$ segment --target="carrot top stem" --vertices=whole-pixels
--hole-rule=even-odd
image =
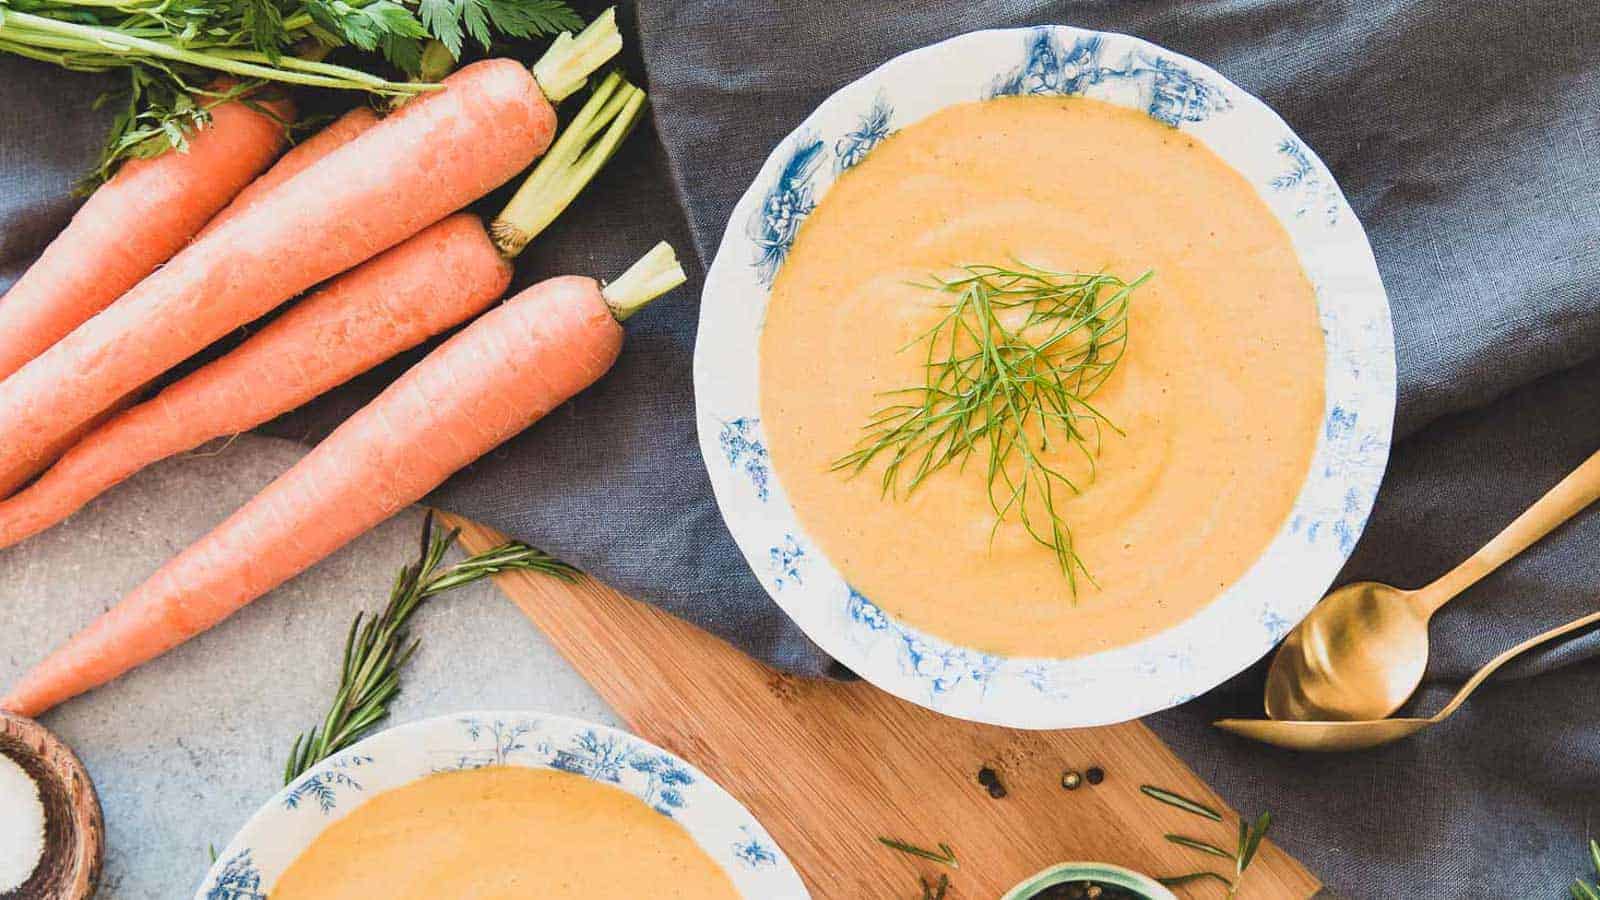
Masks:
[[[686,276],[678,261],[672,246],[663,240],[654,247],[613,282],[605,286],[602,293],[613,314],[619,321],[623,321],[653,300],[684,283]]]
[[[532,66],[532,72],[551,104],[559,103],[582,87],[591,75],[622,49],[622,39],[617,29],[614,6],[600,14],[575,37],[569,32],[565,32],[556,38],[541,59]]]
[[[490,224],[490,234],[503,255],[510,259],[520,253],[528,243],[554,221],[570,204],[613,155],[641,116],[646,94],[613,71],[598,86],[500,214]]]
[[[105,27],[69,22],[7,8],[0,18],[0,41],[4,41],[9,49],[22,45],[40,49],[87,53],[93,56],[106,55],[109,69],[112,59],[125,66],[127,57],[155,59],[192,65],[242,76],[319,87],[362,90],[390,94],[436,89],[437,85],[410,84],[386,80],[355,69],[285,56],[275,62],[259,52],[235,50],[195,50]]]

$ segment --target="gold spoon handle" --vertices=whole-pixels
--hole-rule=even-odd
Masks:
[[[1429,720],[1436,723],[1448,717],[1464,703],[1468,696],[1497,670],[1517,656],[1534,647],[1600,621],[1600,610],[1534,636],[1508,649],[1495,657],[1465,682],[1448,704]]]
[[[1425,620],[1442,606],[1600,498],[1600,452],[1599,450],[1519,516],[1475,554],[1443,576],[1412,594],[1411,603]]]

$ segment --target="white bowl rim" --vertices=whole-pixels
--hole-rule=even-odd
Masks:
[[[703,806],[677,810],[688,817],[671,816],[720,866],[744,895],[804,900],[810,896],[785,852],[743,804],[697,767],[665,749],[625,730],[570,716],[527,709],[485,709],[437,715],[394,726],[364,738],[313,766],[263,803],[216,858],[196,892],[195,900],[207,900],[226,867],[241,855],[250,863],[252,851],[277,843],[272,856],[281,861],[256,889],[268,889],[287,865],[325,829],[370,798],[443,770],[420,766],[426,758],[439,758],[439,750],[427,750],[425,742],[439,737],[447,727],[460,729],[473,719],[484,727],[531,725],[543,729],[541,736],[565,740],[587,733],[618,742],[625,750],[650,753],[674,763],[695,778],[693,803]],[[356,802],[311,820],[311,824],[285,801],[306,785],[341,773],[371,771],[360,766],[386,766],[400,769],[370,792],[358,787]],[[493,763],[536,769],[562,770],[531,755],[507,756]],[[735,834],[742,847],[708,846],[708,840],[724,839]],[[729,855],[744,857],[753,848],[762,852],[736,863]],[[636,796],[630,784],[612,784]],[[394,753],[386,762],[378,757]]]
[[[767,592],[818,646],[871,683],[906,700],[959,718],[1019,728],[1087,727],[1125,721],[1180,704],[1240,672],[1269,651],[1327,590],[1364,527],[1386,467],[1392,434],[1396,378],[1389,304],[1366,234],[1326,166],[1269,106],[1202,63],[1134,36],[1063,25],[972,31],[898,55],[834,92],[777,144],[734,209],[706,277],[695,354],[696,422],[702,453],[720,510],[742,553]],[[1318,292],[1319,312],[1329,336],[1324,429],[1295,510],[1267,551],[1239,581],[1191,619],[1135,644],[1071,660],[992,657],[896,622],[849,588],[801,527],[775,473],[766,473],[760,489],[775,498],[778,512],[752,501],[731,457],[725,467],[718,456],[726,429],[751,419],[759,440],[759,403],[734,409],[715,393],[745,375],[744,394],[758,390],[759,366],[731,356],[757,353],[751,346],[731,351],[718,332],[734,328],[724,319],[760,317],[737,306],[750,306],[751,241],[743,227],[763,205],[762,186],[774,181],[800,142],[831,134],[820,127],[854,102],[857,113],[894,83],[895,77],[938,60],[958,66],[963,49],[989,42],[1037,40],[1041,37],[1093,41],[1175,65],[1221,90],[1231,108],[1270,131],[1258,139],[1294,156],[1317,195],[1306,203],[1325,204],[1329,235],[1320,239],[1287,216],[1286,198],[1268,197],[1262,183],[1252,182],[1287,231]],[[1308,543],[1335,544],[1304,556],[1294,592],[1270,602],[1260,594],[1265,569],[1280,578],[1287,558],[1267,567],[1292,534]],[[785,537],[814,572],[820,559],[823,587],[786,593],[770,566],[789,550],[770,540],[781,518]],[[1217,629],[1208,636],[1228,635],[1226,653],[1200,653],[1200,633],[1178,642],[1172,635],[1235,623],[1211,613],[1236,602],[1258,619],[1257,634]],[[903,646],[893,654],[856,642],[841,611],[859,600],[866,603],[865,616]],[[1182,124],[1183,131],[1195,134],[1237,170],[1240,163],[1215,145],[1211,126]],[[1342,281],[1330,286],[1317,282],[1312,263],[1327,266],[1335,256]],[[1343,490],[1312,492],[1320,466]],[[1142,650],[1151,658],[1133,667],[1126,658],[1104,667],[1105,659]],[[1361,342],[1334,346],[1337,332],[1361,333]],[[935,108],[981,97],[945,97]],[[1033,682],[1033,693],[1002,681]],[[1246,589],[1254,595],[1253,603],[1236,600]],[[1338,300],[1324,300],[1325,286]]]

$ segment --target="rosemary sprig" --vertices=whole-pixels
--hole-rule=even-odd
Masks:
[[[925,345],[924,384],[888,393],[900,399],[874,412],[856,449],[835,461],[832,468],[857,474],[881,455],[887,459],[881,479],[884,495],[913,491],[941,468],[964,465],[982,448],[995,530],[1014,513],[1033,540],[1050,548],[1075,595],[1079,574],[1093,580],[1074,548],[1071,532],[1058,507],[1063,495],[1081,493],[1080,483],[1061,469],[1054,452],[1059,444],[1076,451],[1087,465],[1086,479],[1092,479],[1104,428],[1121,432],[1088,401],[1115,369],[1126,347],[1129,304],[1132,293],[1152,275],[1148,272],[1130,282],[1113,275],[1057,272],[1018,263],[1015,267],[983,264],[960,266],[961,276],[920,285],[950,295],[943,319],[909,346]]]
[[[950,880],[948,874],[941,874],[937,882],[931,882],[925,877],[920,878],[921,894],[921,900],[944,900],[950,887]]]
[[[1221,814],[1209,807],[1166,790],[1149,785],[1141,785],[1140,791],[1151,798],[1199,816],[1218,822],[1222,821]]]
[[[959,869],[960,867],[953,850],[948,844],[942,842],[938,844],[939,853],[895,839],[880,836],[878,840],[881,844],[897,851],[945,865],[953,869]]]
[[[1237,847],[1231,852],[1206,841],[1172,833],[1165,834],[1163,838],[1172,843],[1199,852],[1229,860],[1235,864],[1232,878],[1210,870],[1203,870],[1176,876],[1155,879],[1167,887],[1179,886],[1203,879],[1212,879],[1227,885],[1227,898],[1236,897],[1244,874],[1254,859],[1271,825],[1271,813],[1264,812],[1248,826],[1242,818],[1239,823]],[[1140,789],[1145,795],[1159,802],[1212,821],[1221,821],[1221,815],[1209,807],[1170,791],[1144,784]]]
[[[575,578],[577,570],[537,549],[513,541],[441,569],[443,557],[460,532],[454,529],[437,533],[431,511],[425,516],[419,558],[400,570],[386,606],[376,617],[356,616],[346,636],[339,686],[323,722],[295,738],[284,771],[284,783],[289,783],[324,758],[352,744],[387,716],[389,703],[399,691],[401,670],[420,644],[408,632],[407,625],[424,600],[508,570],[538,572],[569,581]]]

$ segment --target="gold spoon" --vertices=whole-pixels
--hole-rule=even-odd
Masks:
[[[1255,740],[1287,749],[1314,751],[1346,751],[1372,748],[1404,738],[1450,717],[1484,681],[1511,659],[1540,644],[1600,621],[1600,612],[1595,612],[1535,636],[1501,653],[1467,680],[1445,707],[1429,718],[1387,718],[1365,721],[1288,721],[1236,719],[1223,719],[1212,723],[1218,728]]]
[[[1596,452],[1471,557],[1435,581],[1417,590],[1403,590],[1376,582],[1353,583],[1330,592],[1286,638],[1270,665],[1266,681],[1265,710],[1270,719],[1308,721],[1371,721],[1390,717],[1420,685],[1428,657],[1428,621],[1439,608],[1600,498],[1600,454]]]

